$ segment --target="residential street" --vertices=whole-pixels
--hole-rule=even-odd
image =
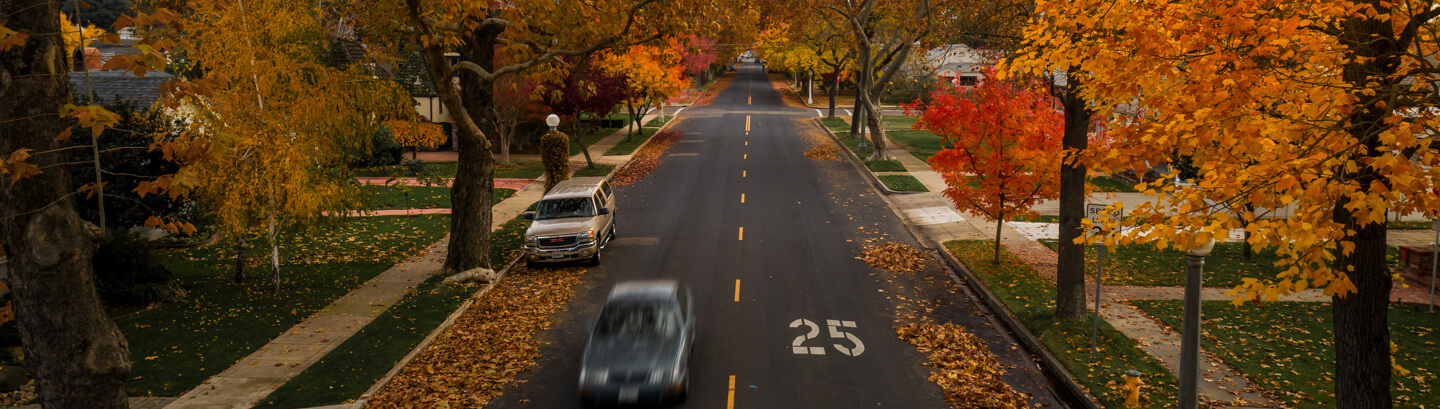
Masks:
[[[586,338],[585,321],[594,317],[613,283],[626,280],[673,278],[692,286],[698,315],[697,340],[691,364],[690,396],[684,407],[725,408],[846,408],[865,407],[948,408],[915,347],[896,338],[894,325],[918,320],[919,315],[960,324],[985,340],[1007,370],[1007,381],[1018,391],[1032,395],[1031,406],[1056,404],[1029,356],[997,328],[980,303],[968,297],[933,260],[925,271],[899,274],[877,270],[857,259],[867,240],[897,241],[918,247],[908,229],[849,161],[817,160],[804,156],[817,142],[811,110],[786,106],[757,65],[742,65],[738,77],[711,105],[686,109],[677,127],[687,135],[664,156],[660,167],[639,183],[618,188],[618,236],[556,325],[536,336],[542,343],[539,363],[510,386],[492,407],[578,407],[577,378]],[[828,337],[824,329],[813,339],[804,338],[810,329],[800,319],[824,327],[834,319],[864,345]],[[795,342],[800,342],[810,353],[796,354]]]

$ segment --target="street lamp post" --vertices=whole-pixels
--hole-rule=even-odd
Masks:
[[[1179,409],[1198,409],[1197,388],[1199,373],[1198,356],[1200,332],[1202,274],[1204,259],[1214,248],[1213,240],[1201,246],[1188,250],[1186,260],[1186,285],[1184,295],[1181,353],[1178,405]]]
[[[560,123],[560,119],[556,114],[551,114],[546,117],[546,123],[549,127],[551,131],[555,131]]]

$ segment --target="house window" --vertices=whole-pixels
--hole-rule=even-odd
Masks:
[[[965,86],[976,86],[978,78],[973,76],[962,76],[957,79],[958,85]]]

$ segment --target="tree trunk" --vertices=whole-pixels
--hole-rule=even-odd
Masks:
[[[1056,283],[1057,291],[1055,318],[1060,321],[1080,322],[1086,319],[1085,275],[1086,271],[1085,246],[1073,242],[1082,235],[1081,221],[1084,217],[1086,198],[1084,192],[1088,168],[1069,152],[1086,149],[1088,145],[1088,129],[1092,113],[1088,108],[1087,102],[1079,97],[1074,85],[1058,96],[1064,108],[1064,125],[1062,144],[1067,156],[1063,162],[1060,173],[1058,257]],[[1072,81],[1080,76],[1075,75],[1067,77]]]
[[[864,98],[863,103],[865,111],[864,125],[869,129],[871,141],[873,145],[874,151],[867,160],[886,160],[891,158],[888,155],[888,144],[884,129],[882,125],[882,115],[879,108],[867,93]]]
[[[245,240],[242,234],[235,234],[236,245],[235,248],[236,254],[235,258],[234,279],[236,284],[240,284],[244,283],[246,279],[244,270],[245,250]]]
[[[581,135],[588,133],[588,129],[585,129],[585,133],[581,131],[581,125],[577,118],[576,127],[576,131],[572,134],[571,139],[575,145],[579,147],[582,154],[586,161],[587,165],[586,164],[587,169],[594,169],[594,164],[587,147],[583,144]],[[596,127],[594,126],[589,128],[592,129]]]
[[[863,105],[860,97],[863,81],[857,79],[856,92],[851,118],[851,124],[850,137],[859,137],[861,133],[862,122],[855,120],[863,115]]]
[[[1242,257],[1246,260],[1252,260],[1253,256],[1253,250],[1249,241],[1251,234],[1248,228],[1249,224],[1248,221],[1244,223],[1246,228],[1243,234],[1243,242],[1241,243],[1242,249]],[[1245,212],[1254,213],[1254,205],[1247,202],[1244,206]],[[1243,214],[1242,219],[1243,221]]]
[[[996,220],[994,247],[994,261],[997,266],[1001,263],[1001,240],[1004,217],[1002,216]]]
[[[836,72],[832,81],[832,84],[828,92],[829,100],[829,107],[828,118],[835,118],[836,108],[836,100],[838,95],[839,79],[838,72]]]
[[[1354,215],[1344,208],[1345,200],[1341,200],[1335,207],[1335,220],[1355,230],[1356,234],[1345,239],[1355,244],[1354,251],[1348,256],[1336,252],[1335,268],[1340,271],[1351,269],[1347,275],[1357,289],[1353,294],[1332,297],[1333,308],[1332,312],[1336,375],[1335,380],[1336,408],[1392,408],[1391,394],[1390,339],[1388,329],[1388,297],[1392,288],[1392,281],[1385,266],[1386,231],[1383,222],[1377,222],[1361,227],[1355,226]]]
[[[280,268],[278,246],[278,230],[272,204],[272,209],[268,216],[268,234],[270,249],[270,259],[272,290],[273,294],[281,292]]]
[[[64,166],[52,166],[63,158],[51,152],[30,157],[29,162],[42,168],[45,172],[17,181],[0,183],[0,223],[9,260],[9,285],[13,292],[13,308],[27,363],[35,378],[39,402],[46,408],[128,408],[124,385],[130,370],[128,345],[115,324],[108,318],[95,289],[91,261],[100,237],[98,228],[82,220],[76,212],[69,175]],[[60,32],[60,3],[41,0],[0,0],[0,15],[6,16],[8,29],[36,33],[23,45],[0,53],[0,146],[0,156],[26,148],[40,153],[63,147],[55,137],[69,127],[68,120],[56,115],[62,105],[71,102],[65,57],[67,53],[60,36],[43,34]]]

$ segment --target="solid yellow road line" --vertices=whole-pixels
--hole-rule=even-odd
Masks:
[[[735,287],[734,301],[737,302],[739,301],[740,288],[740,284],[741,280],[736,278]]]
[[[727,397],[727,409],[733,409],[734,407],[735,378],[732,374],[729,378],[729,385]]]
[[[740,201],[742,204],[745,203],[745,195],[743,192],[740,199]]]
[[[738,239],[739,241],[743,241],[743,227],[739,227],[739,234]]]

